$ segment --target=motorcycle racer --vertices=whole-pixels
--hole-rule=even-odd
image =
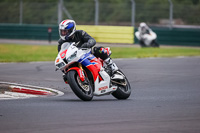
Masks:
[[[147,34],[149,34],[151,29],[146,25],[147,24],[143,22],[141,23],[140,24],[140,25],[138,29],[140,33],[140,35]]]
[[[115,63],[114,63],[110,57],[111,53],[110,49],[109,48],[105,48],[100,46],[101,47],[94,47],[96,43],[95,39],[92,37],[86,32],[82,30],[76,30],[76,24],[74,20],[72,20],[66,19],[68,20],[63,20],[59,25],[59,32],[60,38],[58,41],[58,52],[59,52],[63,43],[68,42],[75,42],[77,47],[84,48],[92,48],[92,50],[91,50],[93,55],[102,59],[106,65],[107,65],[111,72],[111,75],[109,76],[113,77],[114,72],[118,70],[118,68]]]
[[[141,46],[142,47],[151,46],[155,47],[159,47],[159,45],[156,41],[157,36],[156,33],[155,33],[146,25],[147,24],[143,22],[141,23],[140,24],[138,28],[138,32],[135,33],[136,37],[137,37]]]

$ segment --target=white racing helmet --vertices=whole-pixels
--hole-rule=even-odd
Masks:
[[[141,32],[144,33],[145,33],[148,28],[149,27],[145,24],[147,23],[142,22],[142,24],[141,22],[139,27],[141,28]]]
[[[63,20],[59,25],[59,34],[62,40],[66,40],[74,34],[76,30],[76,24],[74,20],[69,20],[68,18],[67,20]]]
[[[146,27],[147,26],[146,23],[142,22],[140,23],[140,27]]]

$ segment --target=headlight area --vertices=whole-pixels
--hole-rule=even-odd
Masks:
[[[77,51],[75,51],[71,56],[66,59],[68,61],[66,62],[71,62],[76,56],[77,55]]]
[[[57,67],[61,69],[61,68],[65,66],[66,65],[62,62],[58,64],[56,64]]]

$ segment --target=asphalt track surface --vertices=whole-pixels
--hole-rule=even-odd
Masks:
[[[128,100],[117,100],[110,95],[99,97],[94,97],[93,101],[88,102],[84,102],[80,100],[70,91],[69,86],[62,81],[62,73],[54,71],[55,67],[53,62],[19,63],[0,63],[0,81],[19,83],[54,88],[66,93],[61,97],[34,98],[15,100],[0,100],[0,133],[84,133],[200,133],[200,57],[186,57],[184,58],[168,58],[146,59],[119,59],[115,60],[119,67],[127,76],[130,82],[132,89],[132,94]]]

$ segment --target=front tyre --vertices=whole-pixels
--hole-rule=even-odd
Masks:
[[[119,70],[116,72],[124,77],[124,79],[125,80],[121,81],[114,82],[112,83],[118,86],[116,91],[115,91],[111,94],[116,98],[120,100],[126,99],[129,98],[129,97],[131,93],[131,87],[129,82],[125,75],[122,73],[123,72]]]
[[[93,90],[89,82],[88,83],[88,84],[83,83],[80,79],[76,71],[70,71],[67,73],[67,77],[68,83],[70,86],[72,90],[78,98],[79,97],[81,100],[86,101],[91,101],[93,97]]]

